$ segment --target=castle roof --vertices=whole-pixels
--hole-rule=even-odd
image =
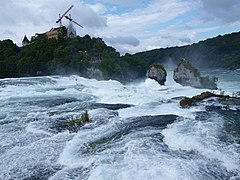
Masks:
[[[51,28],[49,32],[57,31],[62,29],[64,26],[62,27]]]
[[[21,42],[26,43],[30,43],[30,42],[25,34],[23,41]]]

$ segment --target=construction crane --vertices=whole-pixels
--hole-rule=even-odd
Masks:
[[[70,13],[69,16],[65,15],[65,18],[74,23],[82,28],[84,27],[72,19]]]
[[[59,19],[55,22],[60,24],[60,28],[62,25],[62,21],[61,21],[63,17],[65,17],[68,12],[75,6],[71,5],[68,9],[62,16],[59,14]]]

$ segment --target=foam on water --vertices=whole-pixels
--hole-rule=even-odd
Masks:
[[[147,79],[139,83],[124,85],[117,81],[100,81],[74,76],[63,77],[59,76],[51,77],[25,78],[0,80],[0,158],[0,179],[23,179],[28,177],[29,172],[37,166],[44,165],[45,171],[51,170],[47,177],[51,180],[68,179],[168,179],[228,179],[234,176],[239,176],[239,153],[237,144],[227,144],[219,140],[219,133],[224,129],[224,119],[212,113],[211,118],[203,120],[196,119],[197,113],[206,111],[203,105],[184,109],[179,106],[179,99],[183,96],[192,96],[205,91],[188,87],[183,87],[169,79],[164,86],[159,86],[154,80]],[[80,128],[78,132],[70,133],[67,128],[60,131],[53,129],[53,122],[62,121],[69,117],[79,117],[84,109],[85,105],[92,103],[121,104],[131,104],[131,107],[117,110],[110,110],[105,108],[89,109],[90,123]],[[137,117],[145,116],[166,115],[173,114],[181,117],[166,127],[146,126],[131,128]]]
[[[239,145],[235,144],[227,145],[219,141],[219,137],[220,133],[224,127],[224,121],[218,116],[214,116],[207,121],[197,121],[193,119],[186,119],[183,121],[178,122],[168,126],[168,128],[163,130],[162,133],[164,137],[163,141],[167,144],[170,149],[177,150],[196,151],[207,158],[219,161],[225,167],[230,171],[238,170],[240,166],[240,162],[239,161],[240,155],[236,154],[238,146]]]

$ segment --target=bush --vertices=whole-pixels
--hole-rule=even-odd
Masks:
[[[82,114],[81,119],[83,123],[89,122],[90,118],[89,120],[89,115],[87,110]]]
[[[77,119],[71,119],[69,124],[72,125],[76,126],[80,126],[90,121],[88,111],[86,110],[81,116],[81,118]]]

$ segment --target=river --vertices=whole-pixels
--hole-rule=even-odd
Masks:
[[[153,80],[147,79],[125,85],[113,80],[99,81],[76,76],[53,76],[6,79],[0,80],[0,180],[42,180],[46,179],[53,180],[83,179],[94,180],[182,180],[193,180],[240,179],[240,113],[233,107],[225,109],[214,100],[205,102],[188,108],[180,108],[179,103],[181,97],[197,95],[206,90],[183,87],[172,80],[172,76],[170,72],[165,86],[160,86]],[[203,73],[219,77],[218,85],[222,92],[229,94],[240,90],[240,71],[217,70]],[[73,130],[69,129],[65,124],[73,119],[79,118],[85,110],[89,112],[90,122]]]

